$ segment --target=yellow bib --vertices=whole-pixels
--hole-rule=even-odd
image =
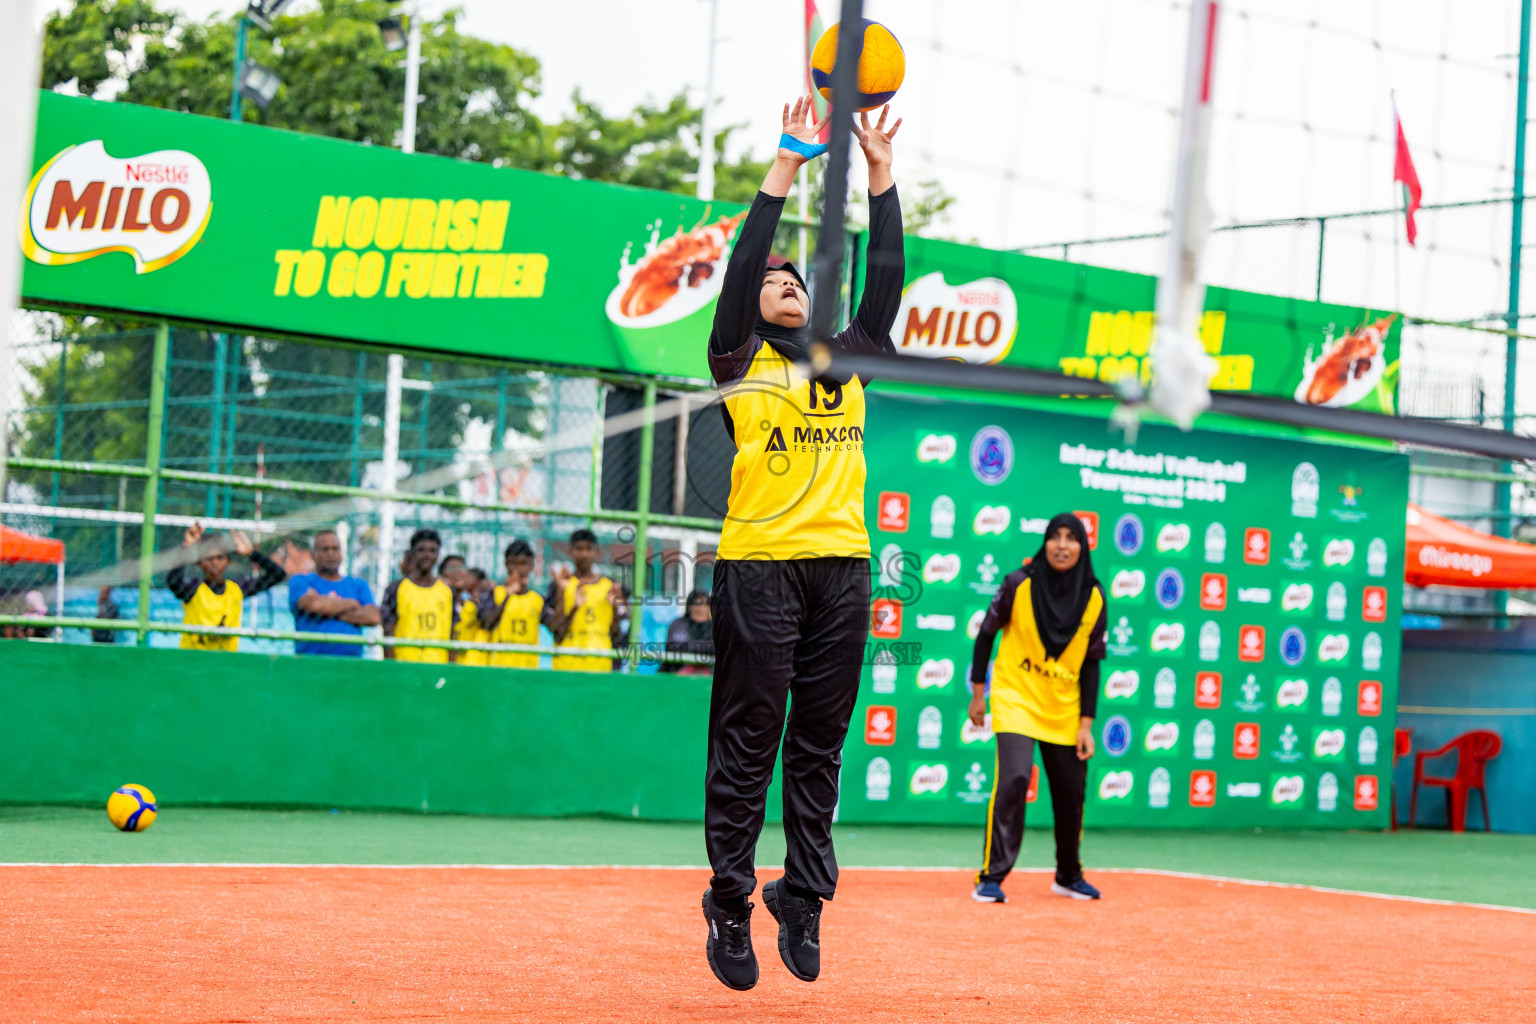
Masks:
[[[244,593],[233,581],[226,580],[222,594],[215,594],[206,582],[200,582],[191,599],[184,603],[183,623],[191,625],[237,628],[241,626]],[[210,651],[237,651],[239,637],[183,634],[180,643],[180,648]]]
[[[1104,605],[1099,588],[1094,588],[1081,623],[1071,641],[1055,660],[1047,657],[1035,623],[1031,597],[1032,579],[1026,579],[1014,595],[1012,617],[1004,626],[998,653],[993,666],[991,700],[993,732],[1018,733],[1053,744],[1074,745],[1080,718],[1079,676],[1093,630]]]
[[[396,592],[397,623],[394,634],[396,638],[450,640],[454,623],[454,601],[452,589],[439,578],[429,587],[420,586],[407,579],[401,579]],[[395,646],[395,660],[411,662],[444,663],[449,662],[449,653],[446,649]]]
[[[562,595],[563,612],[571,617],[567,632],[556,646],[590,649],[606,649],[612,647],[611,631],[614,609],[609,600],[609,594],[614,585],[611,579],[604,577],[591,584],[581,584],[573,577],[566,582]],[[568,656],[554,656],[551,664],[554,669],[572,671],[612,671],[612,660],[600,657]],[[578,587],[585,592],[584,604],[578,609],[575,603]]]
[[[497,643],[536,644],[539,640],[539,625],[543,610],[543,598],[531,590],[521,594],[509,594],[505,586],[497,586],[494,595],[502,610],[501,618],[492,634],[492,641]],[[490,662],[493,667],[538,668],[539,655],[532,653],[507,652],[492,652]]]
[[[857,376],[845,385],[824,385],[808,379],[770,345],[764,342],[742,379],[721,388],[725,407],[732,420],[737,453],[733,459],[729,502],[718,554],[725,559],[764,558],[778,560],[833,556],[868,557],[869,542],[864,520],[865,459],[864,455],[865,397]]]
[[[480,627],[477,606],[473,600],[465,599],[461,605],[459,617],[453,639],[466,642],[491,642],[491,632]],[[489,652],[481,650],[458,651],[457,664],[484,666],[489,664]]]

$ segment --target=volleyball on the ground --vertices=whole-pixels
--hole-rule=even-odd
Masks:
[[[157,809],[154,795],[147,787],[137,784],[127,784],[114,791],[108,798],[107,809],[109,817],[115,827],[126,832],[145,831],[155,820]]]
[[[902,84],[905,66],[903,49],[893,33],[883,25],[866,19],[862,21],[864,34],[863,46],[858,69],[858,93],[855,110],[865,111],[880,107],[891,99]],[[811,81],[825,99],[832,101],[832,80],[835,65],[839,25],[834,24],[822,35],[813,48],[811,60]]]

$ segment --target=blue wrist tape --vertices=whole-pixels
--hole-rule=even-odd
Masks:
[[[790,150],[803,156],[808,159],[812,159],[825,153],[829,147],[826,143],[809,144],[801,141],[788,134],[782,134],[779,143],[779,148]]]

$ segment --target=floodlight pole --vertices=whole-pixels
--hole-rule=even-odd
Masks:
[[[715,66],[718,8],[718,0],[710,0],[709,35],[707,49],[706,78],[701,119],[700,160],[697,178],[697,198],[704,200],[713,200],[715,188],[715,147],[714,106]]]
[[[862,53],[863,33],[848,27],[862,25],[862,0],[843,0],[833,76],[833,94],[830,115],[829,150],[823,198],[823,218],[818,238],[813,280],[812,340],[823,343],[833,337],[842,276],[841,269],[846,241],[844,233],[847,182],[850,165],[851,128],[857,89],[858,64]]]
[[[400,419],[403,384],[403,356],[392,352],[387,359],[387,368],[382,465],[382,488],[387,492],[393,492],[398,485]],[[422,30],[419,0],[410,5],[401,150],[406,155],[415,153],[416,109],[418,104]],[[395,528],[394,502],[384,501],[381,509],[374,577],[376,590],[381,594],[388,585],[392,569]]]
[[[242,14],[237,25],[236,47],[230,106],[230,119],[238,121],[242,120],[242,96],[240,88],[247,54],[247,39],[248,29],[251,23],[248,17]]]

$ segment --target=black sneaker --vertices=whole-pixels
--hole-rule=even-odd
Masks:
[[[820,967],[819,924],[824,902],[818,898],[807,899],[792,894],[779,878],[765,884],[762,891],[764,902],[771,914],[780,923],[778,945],[782,960],[793,976],[802,981],[811,982],[818,978]]]
[[[707,959],[716,977],[725,985],[736,990],[747,990],[755,986],[759,977],[758,963],[751,944],[750,919],[753,904],[748,903],[746,913],[733,915],[716,905],[711,889],[706,889],[702,899],[703,914],[709,927],[706,949]]]

